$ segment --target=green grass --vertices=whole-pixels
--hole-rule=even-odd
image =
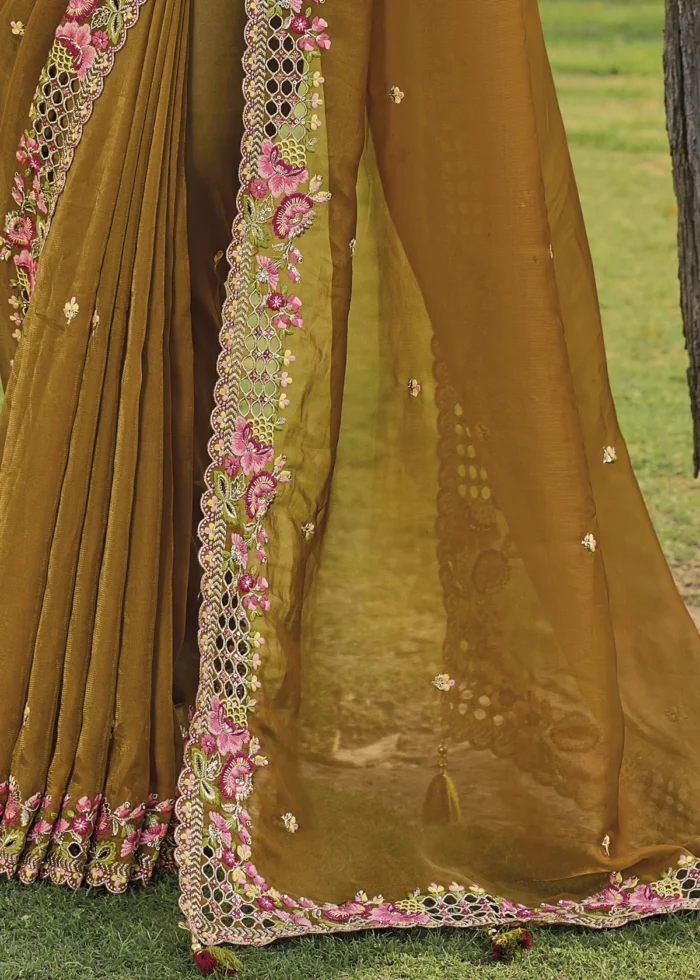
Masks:
[[[674,200],[664,127],[661,61],[663,0],[606,0],[602,2],[543,0],[541,5],[580,186],[598,276],[612,380],[620,417],[652,516],[670,559],[686,560],[697,554],[699,485],[691,479],[690,424],[676,274]],[[295,941],[243,953],[248,980],[460,980],[491,976],[515,980],[635,980],[698,980],[700,976],[700,924],[696,916],[682,915],[602,934],[570,929],[537,931],[533,953],[512,966],[497,965],[489,956],[487,938],[475,933],[388,933]],[[85,890],[77,893],[44,885],[27,889],[14,883],[0,887],[0,980],[167,980],[200,976],[190,959],[188,934],[178,928],[177,890],[175,881],[163,877],[147,890],[135,888],[122,898]]]

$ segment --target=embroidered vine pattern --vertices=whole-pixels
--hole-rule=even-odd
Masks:
[[[48,60],[41,74],[30,112],[29,125],[20,140],[16,155],[20,168],[15,174],[12,192],[15,208],[6,214],[0,241],[0,260],[13,263],[12,293],[9,299],[14,338],[19,341],[35,285],[40,256],[77,146],[95,101],[102,92],[105,77],[112,69],[116,53],[124,44],[128,30],[137,20],[140,7],[146,0],[69,0],[62,23],[58,26]]]

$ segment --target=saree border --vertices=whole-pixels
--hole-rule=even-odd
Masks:
[[[279,413],[287,404],[288,367],[295,357],[281,339],[303,328],[302,300],[279,285],[285,270],[294,286],[301,281],[299,239],[312,223],[316,208],[331,197],[320,190],[322,177],[310,178],[306,164],[316,130],[323,126],[321,52],[331,47],[324,20],[302,11],[302,0],[247,0],[244,66],[244,130],[237,211],[227,256],[230,264],[223,321],[206,483],[199,532],[202,581],[199,639],[201,658],[200,684],[187,742],[177,804],[176,851],[181,887],[180,905],[195,948],[226,943],[260,946],[285,937],[389,927],[493,927],[513,923],[562,924],[607,928],[672,910],[700,908],[700,861],[685,855],[659,880],[649,885],[613,872],[607,887],[582,902],[565,900],[532,908],[490,895],[478,886],[431,884],[425,894],[418,890],[400,902],[360,893],[341,905],[322,904],[280,893],[267,883],[254,864],[254,826],[246,805],[254,793],[255,771],[268,764],[247,724],[254,711],[264,637],[255,627],[268,608],[264,520],[275,499],[292,479],[283,456],[275,457],[274,434],[286,423]],[[294,110],[305,134],[279,132],[279,106],[270,114],[280,50],[305,62],[293,75]],[[279,814],[279,834],[301,832],[293,813]],[[299,529],[304,536],[313,534],[313,524]]]
[[[138,21],[140,8],[147,0],[69,0],[63,17],[56,30],[53,45],[41,74],[29,112],[29,125],[21,137],[15,156],[24,169],[15,173],[11,195],[17,207],[5,215],[0,241],[0,261],[13,261],[17,272],[11,282],[14,291],[8,300],[13,311],[10,318],[14,325],[13,338],[19,342],[33,292],[41,254],[76,151],[96,101],[103,91],[106,76],[112,71],[117,53],[125,44],[128,32]],[[66,303],[65,316],[69,318],[72,311]]]

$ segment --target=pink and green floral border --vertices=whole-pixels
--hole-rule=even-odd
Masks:
[[[69,0],[64,16],[55,33],[54,42],[39,80],[30,111],[29,124],[21,138],[15,155],[20,166],[15,175],[11,193],[15,206],[6,214],[0,238],[0,260],[14,264],[13,291],[9,298],[11,320],[14,326],[13,337],[19,342],[35,284],[41,253],[76,150],[95,103],[103,91],[105,78],[112,70],[117,52],[122,48],[145,0]]]
[[[15,206],[5,217],[0,242],[0,260],[14,264],[13,292],[9,298],[15,339],[20,340],[22,324],[33,293],[41,253],[76,150],[95,103],[145,0],[69,0],[37,87],[29,115],[29,124],[22,136],[15,155],[20,166],[11,191]],[[76,888],[85,882],[122,893],[133,879],[148,882],[154,867],[168,847],[173,801],[151,798],[138,802],[122,801],[112,806],[102,795],[73,797],[44,791],[23,796],[17,778],[10,776],[0,783],[0,873],[28,884],[42,877]],[[29,708],[25,709],[23,724],[30,723]],[[23,33],[16,31],[18,45]]]

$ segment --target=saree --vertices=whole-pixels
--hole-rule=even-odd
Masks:
[[[197,955],[224,944],[261,945],[282,937],[386,927],[499,927],[515,921],[612,927],[659,912],[700,906],[700,638],[678,594],[637,485],[611,398],[594,273],[535,0],[454,0],[437,5],[399,0],[246,0],[3,0],[0,42],[0,186],[6,213],[0,244],[0,370],[6,394],[0,418],[0,673],[4,680],[0,726],[0,872],[23,881],[102,885],[115,892],[177,862],[183,915]]]

